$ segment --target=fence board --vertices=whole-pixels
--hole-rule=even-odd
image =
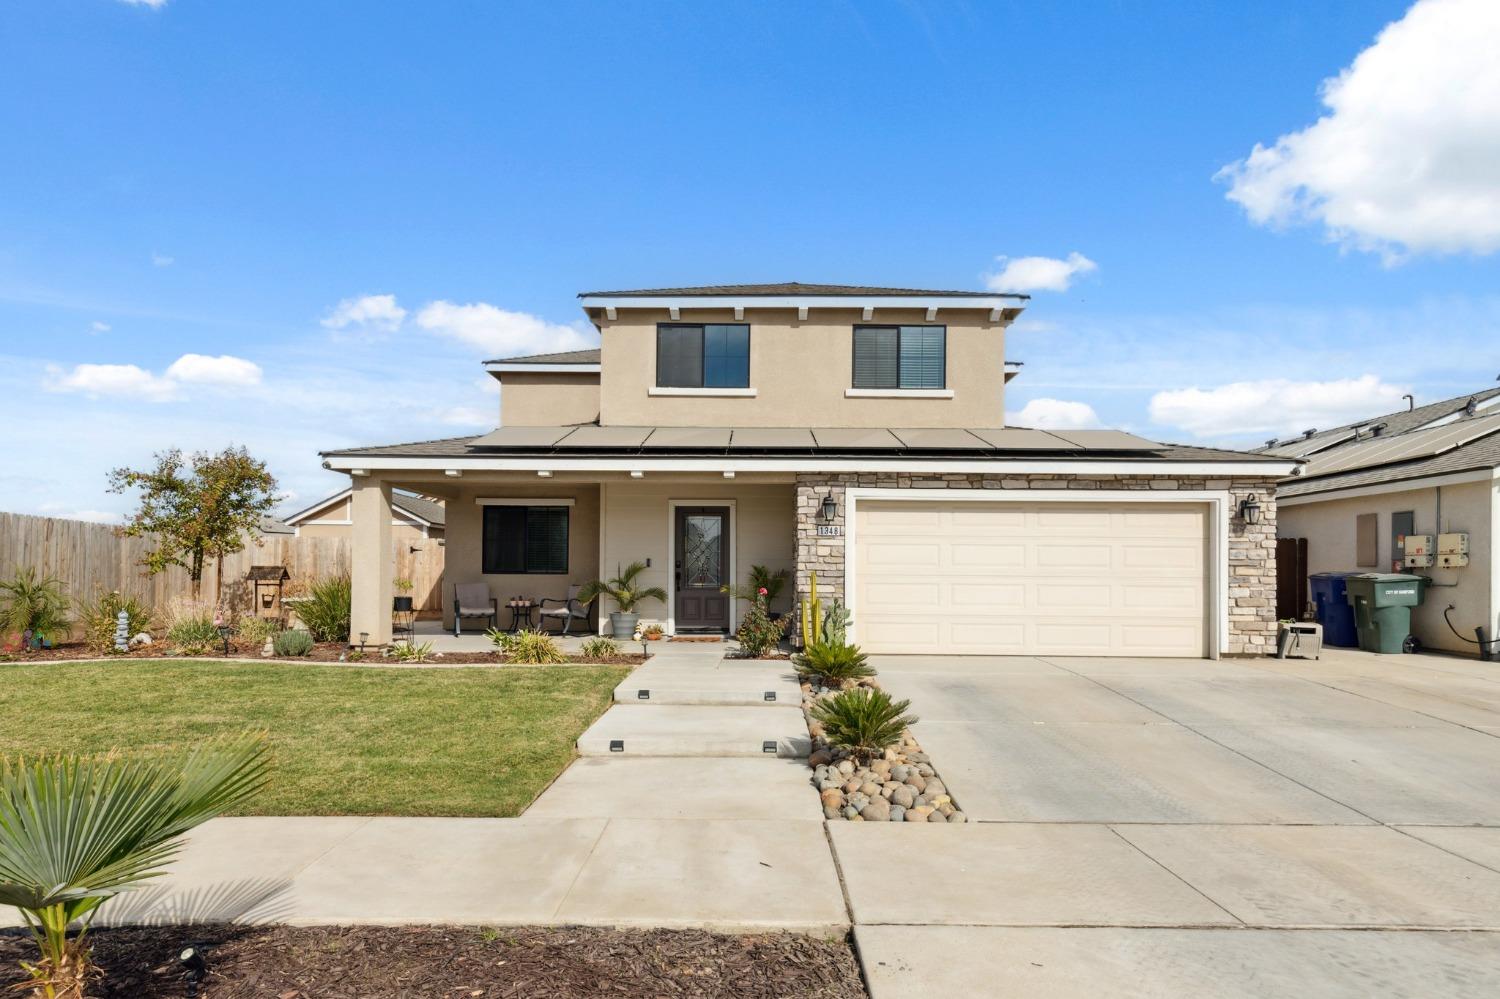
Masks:
[[[73,602],[87,600],[101,590],[130,591],[159,607],[191,596],[191,584],[186,571],[176,567],[149,577],[140,563],[151,546],[147,539],[118,537],[111,526],[73,520],[0,512],[0,577],[8,578],[18,567],[33,567],[39,574],[59,577]],[[295,582],[306,582],[350,571],[352,543],[346,538],[323,538],[270,535],[249,543],[246,549],[224,560],[223,577],[225,588],[240,587],[251,565],[284,565]],[[406,541],[392,541],[393,578],[412,579],[414,604],[419,611],[437,611],[441,606],[444,548],[434,543],[414,552]],[[218,567],[211,562],[205,566],[201,590],[203,599],[212,600],[217,591]]]

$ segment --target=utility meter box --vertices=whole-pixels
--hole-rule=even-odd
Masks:
[[[1459,568],[1467,566],[1469,562],[1469,535],[1465,533],[1448,533],[1439,535],[1437,539],[1437,566],[1447,568]]]
[[[1427,535],[1405,535],[1403,549],[1404,555],[1404,567],[1431,567],[1434,563],[1432,537]]]

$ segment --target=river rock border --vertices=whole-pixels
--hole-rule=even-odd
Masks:
[[[818,701],[855,686],[879,688],[875,679],[865,679],[841,688],[826,688],[803,682],[801,703],[812,742],[808,763],[813,771],[811,782],[820,795],[824,816],[830,820],[959,824],[968,821],[909,728],[898,744],[867,765],[859,765],[847,751],[830,746],[820,724],[812,718],[811,709]]]

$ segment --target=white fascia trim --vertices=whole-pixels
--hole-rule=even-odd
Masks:
[[[577,501],[573,498],[521,497],[479,497],[474,501],[478,506],[574,506]]]
[[[1282,508],[1368,496],[1419,490],[1463,483],[1488,481],[1500,478],[1500,467],[1490,469],[1480,469],[1471,471],[1342,488],[1332,488],[1326,491],[1276,498],[1277,508]]]
[[[845,490],[844,585],[844,602],[851,615],[848,639],[851,645],[857,641],[856,572],[856,511],[859,500],[915,502],[1047,502],[1174,503],[1205,504],[1210,507],[1209,529],[1212,564],[1209,574],[1209,605],[1213,607],[1208,644],[1212,659],[1227,653],[1230,633],[1228,596],[1230,563],[1229,554],[1230,519],[1235,509],[1233,495],[1227,491],[1205,490],[1067,490],[1032,489],[1000,490],[937,490],[909,488],[851,487]]]
[[[684,387],[653,387],[648,387],[648,396],[669,396],[741,398],[755,398],[758,394],[758,390],[754,388],[706,388]]]
[[[352,486],[336,494],[325,498],[287,517],[283,518],[283,522],[294,526],[303,521],[311,514],[325,507],[348,498],[353,492]],[[361,464],[357,467],[366,467]]]
[[[327,468],[344,471],[352,466],[383,471],[443,471],[450,468],[478,471],[626,472],[643,469],[660,472],[834,472],[838,471],[948,473],[1120,475],[1284,478],[1300,465],[1293,461],[1260,463],[1168,461],[962,460],[911,460],[815,457],[745,457],[658,458],[641,454],[602,458],[590,458],[547,455],[507,457],[433,458],[387,456],[379,457],[327,457]]]
[[[856,309],[940,309],[1003,310],[1018,313],[1027,307],[1029,300],[1011,295],[998,294],[982,296],[885,296],[863,295],[841,296],[581,296],[580,301],[583,308],[678,309]]]
[[[844,391],[845,398],[902,398],[925,399],[954,399],[954,391],[947,389],[861,389],[851,388]]]
[[[484,367],[486,371],[494,373],[525,373],[530,372],[547,373],[599,374],[603,366],[598,363],[576,364],[549,363],[543,364],[502,363],[486,363]]]
[[[1009,362],[1004,362],[1004,373],[1011,374],[1019,374],[1025,362]]]

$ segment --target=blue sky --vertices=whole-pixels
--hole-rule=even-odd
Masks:
[[[0,509],[106,518],[129,507],[104,491],[105,471],[164,447],[215,448],[242,442],[269,459],[297,507],[340,483],[317,466],[319,448],[457,435],[493,426],[497,405],[476,362],[485,356],[588,342],[574,293],[591,288],[772,280],[975,288],[1020,281],[1036,295],[1007,350],[1026,365],[1006,408],[1037,423],[1100,422],[1167,440],[1240,444],[1382,410],[1408,390],[1427,400],[1490,386],[1500,372],[1500,178],[1500,89],[1490,55],[1500,38],[1486,0],[1324,4],[1036,3],[398,3],[16,0],[0,17],[0,396],[9,426],[30,429],[0,475]]]

